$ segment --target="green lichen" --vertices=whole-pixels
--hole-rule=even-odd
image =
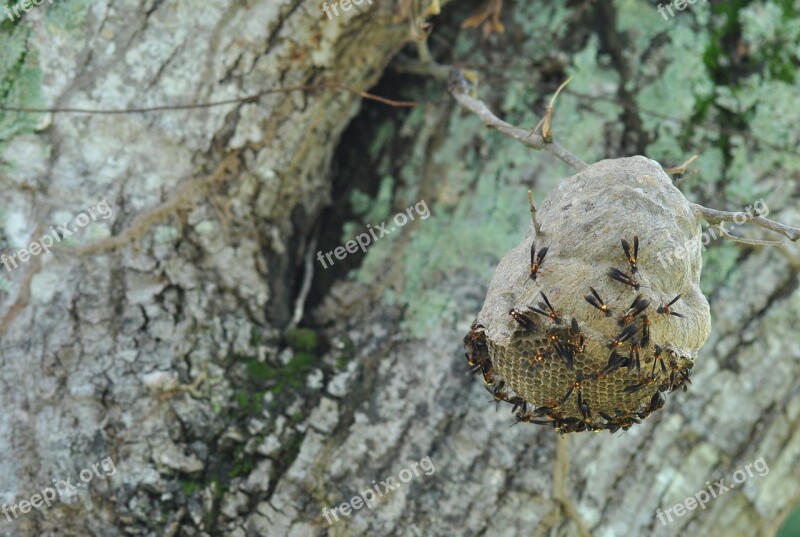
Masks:
[[[724,242],[720,242],[709,248],[703,253],[703,266],[701,282],[701,288],[704,294],[709,295],[718,287],[722,285],[726,282],[730,275],[736,268],[739,255],[736,246],[730,243]]]
[[[181,489],[187,497],[193,496],[196,493],[204,488],[204,484],[199,481],[190,480],[180,481]]]
[[[301,328],[293,330],[287,334],[287,343],[294,351],[314,351],[318,343],[318,339],[317,335],[313,330],[305,328]]]
[[[233,463],[230,471],[228,475],[230,479],[241,476],[248,475],[252,470],[254,466],[254,460],[255,456],[246,452],[244,444],[240,444],[234,449],[233,456]]]
[[[248,358],[245,362],[246,367],[249,378],[254,381],[262,381],[276,378],[279,374],[278,369],[258,360],[257,358]]]
[[[288,468],[294,461],[299,453],[305,434],[296,434],[291,440],[284,449],[282,449],[278,457],[279,466],[283,468]]]
[[[354,213],[358,215],[365,221],[369,223],[376,223],[387,217],[390,213],[392,199],[393,187],[395,183],[395,179],[390,176],[386,176],[381,179],[377,195],[373,197],[355,188],[350,196],[350,204]],[[344,231],[343,240],[351,240],[355,234],[364,231],[360,225],[352,224],[350,228],[346,226]]]
[[[13,24],[5,18],[0,25],[0,85],[0,103],[7,107],[40,107],[44,104],[41,89],[42,75],[35,50],[28,42],[31,31],[28,26],[20,23]],[[0,155],[9,141],[17,136],[33,132],[41,118],[39,114],[11,112],[0,112]],[[16,164],[12,161],[6,165],[13,169]]]
[[[65,1],[61,0],[46,6],[46,15],[45,19],[51,31],[61,30],[74,36],[82,35],[85,30],[87,17],[92,4],[91,0],[73,0]]]
[[[42,75],[36,46],[28,41],[32,34],[31,23],[24,16],[12,23],[5,15],[0,21],[0,101],[3,106],[21,108],[41,108],[45,106],[42,90]],[[88,0],[60,1],[51,5],[46,3],[34,8],[45,10],[45,22],[50,32],[66,32],[65,41],[72,36],[83,36],[87,13],[92,3]],[[0,155],[13,137],[34,132],[43,119],[43,115],[39,113],[15,112],[0,112]],[[13,170],[18,165],[10,158],[8,164],[0,161],[1,165]]]
[[[337,369],[342,370],[346,369],[348,363],[353,357],[355,349],[355,345],[349,337],[345,336],[342,339],[342,348],[341,353],[335,358],[335,362]]]

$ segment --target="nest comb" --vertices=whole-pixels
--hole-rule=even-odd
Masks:
[[[697,214],[657,163],[642,156],[597,162],[564,181],[545,199],[536,214],[540,225],[538,236],[532,226],[523,242],[503,257],[494,274],[483,307],[464,340],[467,359],[474,373],[480,373],[495,400],[511,402],[518,421],[552,425],[559,433],[627,429],[664,405],[666,393],[687,386],[698,352],[710,333],[710,308],[699,286],[702,259],[698,249],[685,249],[687,241],[700,240],[701,230]],[[673,251],[687,254],[682,257],[663,255]]]

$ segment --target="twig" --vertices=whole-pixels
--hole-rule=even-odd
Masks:
[[[31,292],[31,283],[34,276],[39,272],[41,265],[41,258],[35,256],[31,261],[29,265],[24,273],[19,286],[19,292],[17,298],[8,308],[0,320],[0,336],[5,335],[11,323],[19,312],[27,305]],[[43,225],[39,222],[34,232],[33,236],[41,236]]]
[[[292,331],[299,323],[302,319],[304,311],[305,302],[311,287],[314,270],[314,251],[316,248],[319,228],[315,232],[309,243],[307,252],[304,261],[304,279],[299,293],[296,300],[292,319],[285,329],[284,334]]]
[[[489,128],[495,129],[529,147],[536,149],[543,149],[555,155],[575,170],[584,170],[588,165],[559,144],[555,142],[548,142],[540,135],[530,133],[501,120],[490,111],[487,105],[478,99],[472,97],[467,94],[467,83],[460,71],[451,70],[450,92],[458,103],[464,108],[476,114],[484,124]]]
[[[727,239],[732,241],[750,245],[761,246],[781,246],[783,243],[780,241],[774,241],[755,239],[749,239],[732,235],[726,231],[721,223],[716,226],[720,231],[721,236]]]
[[[676,167],[664,169],[665,173],[669,174],[673,174],[682,175],[686,172],[687,167],[695,160],[699,157],[696,155],[692,155],[689,159],[682,164]]]
[[[347,92],[370,100],[374,100],[395,107],[413,107],[419,104],[414,101],[398,101],[351,88],[338,83],[323,83],[325,84],[295,86],[265,90],[249,96],[202,103],[196,103],[120,109],[100,109],[67,107],[59,108],[11,107],[0,106],[0,112],[37,113],[67,113],[112,115],[182,110],[201,109],[227,105],[254,102],[266,95],[299,91],[306,92],[327,89],[335,89]]]
[[[567,493],[567,480],[569,473],[569,458],[567,450],[567,438],[560,435],[556,437],[556,459],[553,472],[553,491],[554,499],[560,503],[563,513],[576,524],[580,537],[592,537],[585,524],[575,509]]]
[[[785,225],[763,217],[746,212],[737,212],[721,211],[705,207],[698,204],[691,204],[694,211],[710,224],[715,225],[725,221],[733,221],[737,224],[750,223],[783,235],[795,243],[800,237],[800,229]]]
[[[542,132],[543,137],[546,142],[551,143],[552,141],[552,135],[551,124],[555,101],[559,94],[569,83],[573,78],[571,75],[567,80],[562,83],[558,88],[551,99],[547,107],[544,119],[544,124]]]
[[[528,189],[528,196],[531,214],[532,221],[537,238],[541,232],[541,228],[539,223],[536,217],[536,209],[533,198],[532,191]]]
[[[238,174],[239,166],[239,153],[231,153],[224,157],[212,174],[202,177],[190,179],[179,184],[169,199],[158,205],[137,215],[133,220],[130,226],[122,231],[117,235],[108,237],[84,244],[72,247],[57,245],[54,250],[76,255],[98,254],[118,249],[132,242],[138,251],[141,238],[156,224],[180,211],[193,208],[201,196],[211,188],[214,183],[219,184],[227,177],[233,177]]]

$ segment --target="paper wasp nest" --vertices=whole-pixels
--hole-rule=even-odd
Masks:
[[[710,308],[698,285],[702,262],[699,248],[687,249],[686,244],[700,240],[700,224],[686,199],[656,162],[641,156],[600,161],[564,181],[545,199],[536,213],[542,232],[536,237],[532,226],[524,241],[501,260],[492,279],[483,308],[464,342],[470,367],[481,375],[496,399],[511,403],[519,421],[550,424],[559,432],[628,428],[664,405],[664,393],[686,386],[699,351],[710,331]]]

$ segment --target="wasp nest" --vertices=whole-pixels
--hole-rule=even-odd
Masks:
[[[480,373],[496,400],[511,402],[518,421],[552,424],[557,432],[568,432],[627,429],[664,405],[664,393],[687,385],[697,354],[711,330],[709,306],[699,287],[702,260],[698,249],[685,249],[687,242],[700,239],[700,222],[687,201],[655,161],[640,156],[598,162],[560,183],[536,212],[541,229],[537,236],[532,226],[525,240],[502,259],[496,270],[481,312],[464,341],[468,360],[475,373]]]

